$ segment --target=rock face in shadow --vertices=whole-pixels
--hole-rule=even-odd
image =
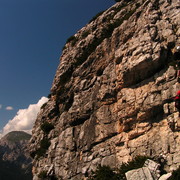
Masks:
[[[163,155],[167,162],[164,168],[169,172],[178,167],[180,163],[180,138],[179,133],[180,125],[178,113],[174,106],[173,97],[180,88],[176,75],[176,69],[173,65],[177,58],[175,55],[176,49],[180,44],[180,29],[179,2],[176,0],[166,1],[168,0],[136,0],[134,1],[122,1],[117,3],[88,24],[68,40],[64,48],[51,90],[51,96],[47,104],[43,106],[34,126],[30,146],[31,153],[34,158],[33,165],[33,170],[34,180],[38,179],[44,172],[44,176],[52,176],[65,180],[69,179],[73,180],[85,178],[93,170],[95,170],[98,164],[116,167],[138,155],[145,155],[153,157]],[[54,128],[48,131],[42,130],[42,126],[45,122],[51,124]]]
[[[32,163],[31,165],[32,160],[27,149],[27,145],[31,136],[31,135],[21,131],[12,131],[0,139],[0,179],[3,180],[21,180],[19,179],[27,180],[31,180],[32,178]]]

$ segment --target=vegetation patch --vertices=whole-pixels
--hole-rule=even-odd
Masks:
[[[118,171],[119,177],[121,179],[126,179],[125,174],[127,172],[134,169],[142,168],[144,164],[147,159],[152,159],[152,158],[145,156],[138,156],[133,159],[133,160],[126,163],[123,163],[120,167]]]
[[[40,143],[40,147],[35,151],[31,152],[30,155],[33,159],[34,158],[36,157],[38,159],[43,156],[44,156],[47,150],[51,144],[51,143],[48,138],[47,139],[46,137],[42,139]]]
[[[75,36],[71,36],[67,39],[66,43],[72,42],[71,43],[73,47],[77,41],[77,38]]]
[[[40,148],[43,149],[47,150],[49,147],[51,143],[50,143],[49,139],[45,138],[43,138],[40,143]]]
[[[90,34],[90,31],[88,30],[86,31],[84,31],[81,36],[83,40],[84,39]]]
[[[36,151],[34,151],[30,152],[31,159],[32,157],[34,159],[36,155]]]
[[[58,180],[58,179],[54,174],[50,175],[47,174],[47,171],[41,171],[38,176],[38,178],[40,178],[42,180]]]
[[[118,178],[118,174],[114,172],[113,171],[109,166],[103,166],[99,165],[96,170],[95,172],[92,172],[92,176],[89,178],[87,179],[90,180],[111,180],[109,179],[113,180],[117,180]]]
[[[137,156],[131,161],[122,164],[119,169],[115,170],[112,169],[108,166],[101,166],[99,165],[96,170],[97,171],[92,172],[92,173],[88,179],[89,180],[110,180],[108,179],[115,180],[125,180],[126,178],[125,173],[131,170],[136,169],[143,167],[144,164],[147,159],[152,159],[146,156]]]
[[[54,130],[54,125],[53,124],[46,121],[47,122],[45,122],[41,125],[41,129],[45,134],[49,134],[49,133],[53,128]]]
[[[170,180],[180,180],[180,165],[179,168],[177,170],[173,171],[172,176],[167,179]]]
[[[50,92],[47,97],[50,99],[52,95],[51,94]]]
[[[41,171],[38,176],[38,178],[42,179],[46,179],[47,177],[47,171]]]
[[[36,159],[38,159],[43,156],[45,155],[46,151],[46,149],[44,149],[40,148],[36,150],[33,155],[34,155],[34,158],[36,155]],[[32,157],[32,156],[31,155],[31,157]]]
[[[78,40],[74,35],[72,36],[71,36],[67,39],[65,44],[68,44],[66,43],[71,43],[72,46],[74,46]],[[62,49],[63,51],[65,49],[65,45],[64,46]]]
[[[40,144],[40,148],[36,151],[37,157],[38,158],[44,155],[45,155],[45,154],[51,143],[50,142],[47,138],[45,138],[41,140]]]

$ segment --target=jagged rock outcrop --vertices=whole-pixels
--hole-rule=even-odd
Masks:
[[[177,168],[180,163],[180,140],[179,131],[180,125],[178,113],[174,106],[173,98],[180,87],[176,77],[176,68],[172,66],[173,62],[177,61],[178,56],[174,54],[176,49],[180,44],[180,15],[180,3],[176,0],[135,0],[133,1],[122,1],[117,3],[88,24],[69,39],[64,48],[52,87],[50,100],[43,107],[34,125],[30,148],[34,158],[33,167],[34,180],[38,179],[43,172],[47,175],[55,176],[59,179],[81,179],[87,176],[99,164],[114,167],[118,167],[123,162],[125,162],[138,155],[157,156],[163,156],[167,162],[165,168],[168,172]],[[46,121],[54,127],[47,131],[42,130],[42,126]]]
[[[31,137],[31,135],[21,131],[12,131],[0,139],[0,179],[3,180],[20,180],[18,179],[31,180],[32,178],[32,163],[31,165],[32,160],[29,154],[27,146],[29,141]]]
[[[161,165],[152,160],[148,159],[145,162],[143,167],[141,168],[136,169],[132,170],[129,171],[125,173],[126,177],[127,180],[158,180],[160,177],[160,167]],[[170,177],[171,173],[169,176]]]

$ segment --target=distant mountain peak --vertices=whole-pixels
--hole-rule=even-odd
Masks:
[[[31,168],[32,168],[31,162],[32,160],[30,157],[28,149],[27,150],[29,140],[31,137],[31,135],[25,132],[21,131],[13,131],[11,132],[10,132],[0,139],[0,179],[3,180],[18,179],[22,179],[31,180],[32,178]]]
[[[10,132],[3,137],[2,137],[1,141],[16,142],[18,142],[24,140],[29,140],[31,137],[31,135],[23,131],[14,131]]]

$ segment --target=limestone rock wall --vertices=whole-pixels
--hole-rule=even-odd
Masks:
[[[32,153],[35,153],[40,146],[42,139],[46,137],[51,143],[44,155],[40,157],[35,156],[33,172],[35,180],[42,171],[53,174],[60,179],[79,179],[87,176],[99,164],[118,168],[120,164],[129,160],[133,157],[138,155],[157,156],[163,155],[167,161],[166,170],[171,171],[179,166],[180,162],[180,138],[179,134],[180,124],[178,115],[172,98],[180,87],[176,77],[176,68],[170,65],[178,58],[174,56],[175,49],[180,43],[180,15],[180,2],[176,0],[136,0],[131,2],[123,1],[117,3],[79,31],[71,38],[64,48],[52,87],[51,92],[51,96],[48,102],[42,109],[34,125],[30,148]],[[41,129],[41,125],[46,121],[53,124],[55,128],[46,135]]]

